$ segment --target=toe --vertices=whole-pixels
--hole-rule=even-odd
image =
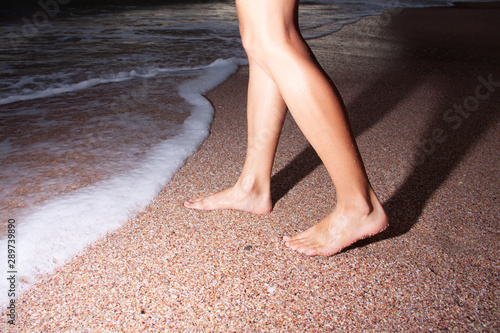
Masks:
[[[196,209],[201,209],[200,206],[201,199],[192,199],[184,202],[184,206],[187,208]]]
[[[306,255],[311,256],[315,256],[319,254],[317,250],[315,249],[307,249],[307,250],[303,252]]]

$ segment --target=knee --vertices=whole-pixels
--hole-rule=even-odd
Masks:
[[[251,29],[240,26],[240,32],[241,36],[242,44],[249,58],[257,60],[264,58],[264,54],[267,48],[263,44],[263,40],[254,32]]]
[[[265,69],[270,66],[272,61],[279,59],[285,59],[301,48],[299,34],[293,30],[284,28],[272,30],[253,27],[240,26],[240,32],[243,46],[249,58],[253,59]]]
[[[242,43],[246,53],[249,59],[253,60],[257,63],[267,72],[269,72],[270,68],[275,60],[276,60],[280,51],[280,40],[269,36],[263,36],[259,34],[253,32],[247,31],[242,31],[241,35],[242,39]]]

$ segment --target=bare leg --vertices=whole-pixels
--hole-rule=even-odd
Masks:
[[[188,201],[183,204],[188,208],[210,210],[217,209],[237,209],[259,214],[264,214],[270,212],[272,208],[270,189],[271,172],[277,145],[286,110],[286,106],[277,87],[274,82],[253,59],[249,57],[250,72],[247,109],[248,127],[248,145],[245,163],[241,174],[237,182],[234,186],[223,191],[203,198]]]
[[[318,65],[300,34],[297,27],[298,0],[236,0],[243,42],[248,55],[259,65],[276,84],[293,117],[322,160],[332,179],[337,191],[337,206],[332,213],[316,225],[294,237],[284,237],[285,244],[292,249],[308,255],[331,255],[361,239],[376,234],[387,227],[387,217],[369,182],[349,125],[343,104],[334,86]]]

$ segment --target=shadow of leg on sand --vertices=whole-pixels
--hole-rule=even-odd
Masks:
[[[360,242],[355,246],[361,246],[381,240],[399,236],[405,234],[416,224],[426,205],[432,196],[447,179],[458,165],[474,147],[484,133],[494,126],[499,116],[498,110],[493,107],[493,102],[485,101],[484,105],[480,103],[477,109],[466,119],[453,118],[457,121],[446,123],[442,118],[449,109],[439,110],[435,113],[433,120],[426,131],[418,142],[428,142],[439,133],[444,142],[430,142],[426,148],[427,154],[418,151],[415,155],[415,161],[409,176],[396,192],[384,205],[390,221],[390,227],[382,233],[370,239]],[[473,93],[475,87],[472,82],[471,90]]]

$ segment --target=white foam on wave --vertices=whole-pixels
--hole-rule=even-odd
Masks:
[[[94,78],[75,83],[64,84],[54,87],[49,87],[41,90],[29,91],[26,93],[17,94],[2,98],[0,98],[0,105],[3,105],[17,102],[50,97],[70,92],[73,92],[87,89],[99,85],[103,84],[120,82],[136,78],[149,78],[157,76],[159,73],[178,72],[194,71],[206,68],[206,66],[193,66],[189,67],[180,67],[166,68],[158,67],[150,68],[145,71],[139,71],[133,70],[126,72],[120,72],[114,75],[107,75],[106,77]],[[17,83],[10,86],[10,88],[18,88],[30,83],[35,84],[35,78],[31,77],[22,77]],[[9,115],[18,114],[10,112]]]
[[[16,102],[48,97],[64,93],[82,90],[101,84],[107,83],[118,82],[126,80],[133,78],[133,73],[120,73],[115,77],[107,79],[101,78],[95,78],[72,84],[65,85],[58,87],[53,87],[45,89],[40,91],[36,91],[28,94],[15,95],[7,97],[0,99],[0,105],[2,105]]]
[[[17,296],[35,282],[38,275],[50,272],[76,255],[90,244],[103,237],[109,232],[120,227],[130,218],[146,207],[183,164],[186,158],[193,154],[208,135],[214,111],[209,102],[202,95],[224,81],[242,65],[247,61],[242,59],[216,60],[204,69],[202,75],[179,86],[179,93],[192,107],[191,115],[185,120],[181,134],[162,142],[151,149],[138,167],[128,172],[116,175],[110,179],[70,193],[43,204],[22,220],[16,222],[16,249],[17,259],[16,266],[18,279]],[[0,256],[7,259],[7,238],[0,239]],[[9,300],[6,292],[0,294],[0,304],[5,306]],[[0,290],[8,290],[8,279],[0,279]],[[2,260],[2,272],[8,272],[6,260]],[[18,281],[22,277],[23,282]]]

